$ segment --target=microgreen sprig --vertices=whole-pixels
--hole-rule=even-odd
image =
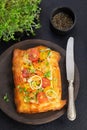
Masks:
[[[5,100],[3,101],[9,102],[8,94],[6,93],[3,98]]]
[[[0,39],[2,38],[3,40],[8,41],[12,39],[15,40],[15,33],[17,32],[21,33],[26,32],[27,35],[31,35],[30,34],[34,35],[35,33],[35,29],[38,29],[40,26],[40,22],[39,18],[40,10],[41,10],[39,6],[39,5],[41,1],[42,0],[0,0]]]

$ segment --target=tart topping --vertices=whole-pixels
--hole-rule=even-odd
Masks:
[[[44,92],[39,92],[37,95],[37,99],[39,103],[42,103],[47,101],[48,100]]]
[[[42,86],[42,80],[40,76],[36,75],[33,76],[28,79],[28,81],[30,84],[30,86],[32,90],[41,88]]]
[[[46,78],[43,77],[42,80],[42,87],[44,88],[50,86],[50,80]]]
[[[22,71],[22,75],[24,79],[25,78],[29,77],[29,74],[28,69],[24,68]]]
[[[57,95],[55,91],[51,89],[50,89],[46,91],[46,95],[48,98],[49,99],[57,98]]]
[[[32,48],[29,52],[29,60],[31,60],[33,62],[38,61],[40,53],[39,55],[39,52],[37,48]]]
[[[51,71],[47,71],[44,75],[44,77],[49,78],[51,75]]]
[[[42,50],[39,51],[37,48],[33,48],[29,51],[28,56],[26,53],[23,58],[24,60],[24,66],[22,70],[22,76],[24,80],[24,81],[28,83],[28,90],[30,86],[31,91],[30,93],[24,90],[26,89],[19,87],[19,91],[22,92],[24,92],[25,96],[24,94],[24,102],[26,103],[30,102],[33,103],[37,102],[40,103],[45,102],[49,99],[53,99],[57,97],[57,95],[55,91],[51,89],[49,89],[45,91],[44,90],[45,88],[53,86],[52,85],[51,81],[52,79],[52,71],[51,73],[52,67],[51,69],[49,61],[51,54],[51,50],[49,48]],[[37,70],[36,64],[38,67],[38,64],[42,66],[43,66],[43,62],[44,62],[46,63],[45,64],[44,68],[39,70],[38,68]],[[46,59],[48,60],[45,61],[45,60]],[[44,58],[44,61],[43,60]],[[27,93],[29,94],[26,94]]]

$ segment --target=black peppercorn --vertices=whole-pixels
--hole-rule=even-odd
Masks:
[[[61,12],[57,13],[57,14],[53,16],[52,21],[53,25],[58,29],[63,30],[61,31],[66,31],[68,29],[73,25],[73,21],[71,17],[67,14],[63,12]]]

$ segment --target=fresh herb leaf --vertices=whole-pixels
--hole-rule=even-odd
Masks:
[[[27,88],[24,87],[23,90],[25,93],[27,90]]]
[[[24,96],[24,102],[28,103],[29,102],[30,102],[29,96]]]
[[[18,85],[17,87],[19,90],[20,86],[20,85]]]
[[[46,62],[46,66],[50,65],[49,64],[49,62]]]
[[[9,102],[8,94],[6,93],[3,98],[5,100],[3,101]]]
[[[44,77],[49,78],[51,75],[51,71],[49,71],[45,73],[44,76]]]
[[[29,36],[30,34],[35,35],[35,29],[41,28],[40,27],[40,22],[39,18],[40,12],[41,9],[40,9],[39,5],[41,1],[42,0],[0,0],[0,40],[1,38],[5,41],[8,41],[12,39],[15,40],[16,40],[16,38],[19,39],[18,35],[21,36],[19,35],[24,32]],[[18,33],[17,37],[16,34],[15,33],[18,32]]]
[[[27,92],[27,88],[23,87],[22,88],[19,84],[17,87],[20,93],[24,92],[25,94]]]
[[[47,56],[50,56],[51,52],[49,49]]]
[[[31,64],[29,68],[29,72],[31,73],[35,73],[35,69],[33,65]]]

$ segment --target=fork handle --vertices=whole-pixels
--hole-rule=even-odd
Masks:
[[[75,120],[76,118],[76,111],[74,99],[74,92],[73,81],[71,81],[69,82],[68,93],[69,97],[68,98],[68,105],[67,114],[67,118],[71,121]]]

